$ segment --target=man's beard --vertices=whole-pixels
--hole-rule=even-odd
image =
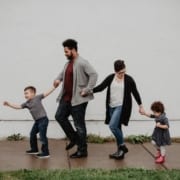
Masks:
[[[73,57],[74,59],[72,52],[71,55],[67,56],[67,58],[69,61],[73,60]]]

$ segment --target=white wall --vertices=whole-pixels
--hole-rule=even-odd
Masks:
[[[23,88],[28,85],[32,85],[36,86],[39,92],[43,92],[52,86],[53,80],[63,67],[66,60],[60,43],[67,38],[74,38],[78,40],[79,44],[79,51],[82,56],[89,60],[99,73],[99,78],[98,83],[102,81],[104,77],[113,71],[113,61],[119,58],[124,59],[127,65],[127,71],[135,78],[145,106],[148,110],[151,103],[155,100],[161,100],[165,103],[168,115],[170,119],[180,119],[179,107],[180,101],[179,95],[180,89],[180,84],[178,80],[180,76],[179,65],[180,53],[180,1],[178,0],[86,0],[88,1],[78,0],[0,0],[0,79],[1,85],[0,102],[7,100],[17,103],[21,103],[24,101],[23,92]],[[96,95],[96,99],[89,104],[87,114],[87,119],[93,119],[102,120],[104,117],[104,101],[105,94]],[[15,120],[32,119],[27,111],[16,111],[0,106],[0,119],[4,120],[9,119]],[[54,114],[56,110],[57,106],[55,99],[59,92],[59,88],[55,93],[44,101],[50,119],[54,119]],[[146,119],[137,113],[137,106],[135,105],[133,111],[132,119]]]
[[[0,140],[5,138],[9,136],[10,135],[19,133],[25,137],[29,137],[31,126],[32,128],[33,122],[29,120],[23,121],[21,120],[17,121],[9,121],[5,120],[7,121],[0,121]],[[150,120],[142,120],[138,121],[136,120],[132,120],[131,122],[130,120],[130,125],[126,127],[123,126],[124,137],[125,136],[126,137],[133,134],[134,135],[144,134],[145,135],[151,135],[153,131],[154,127],[154,122]],[[106,125],[100,121],[87,121],[86,126],[87,124],[87,130],[88,134],[95,134],[104,137],[113,136],[107,125]],[[64,133],[57,123],[58,122],[51,120],[48,127],[48,133],[47,131],[48,138],[57,138],[57,139],[66,137]],[[180,125],[180,121],[178,120],[179,121],[172,120],[170,126],[170,131],[171,137],[179,137],[180,139],[179,129]]]

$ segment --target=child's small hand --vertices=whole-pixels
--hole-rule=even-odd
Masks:
[[[9,102],[5,101],[4,101],[3,105],[5,106],[9,106]]]
[[[140,114],[142,115],[146,115],[146,112],[145,111],[141,111]]]
[[[139,112],[141,115],[145,115],[146,117],[147,114],[145,110],[144,109],[140,109],[142,110],[139,110]]]
[[[156,122],[156,127],[159,127],[161,125],[159,121],[157,124]]]

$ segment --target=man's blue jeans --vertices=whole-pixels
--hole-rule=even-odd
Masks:
[[[124,144],[124,141],[123,134],[120,123],[120,115],[121,117],[122,106],[120,106],[113,108],[109,107],[110,109],[109,108],[110,112],[110,118],[111,118],[110,120],[109,127],[112,132],[114,135],[116,139],[117,143],[118,146]]]
[[[40,139],[40,140],[42,144],[41,150],[44,155],[49,155],[48,143],[47,134],[47,129],[49,121],[47,117],[44,117],[40,119],[35,121],[35,122],[30,133],[30,145],[32,150],[34,151],[38,151],[37,137],[37,133],[39,133]]]

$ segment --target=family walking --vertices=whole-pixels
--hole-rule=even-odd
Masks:
[[[155,118],[155,128],[152,137],[152,142],[155,146],[157,150],[155,163],[164,163],[166,151],[165,146],[170,144],[169,124],[165,113],[164,106],[161,102],[154,102],[151,107],[152,114],[146,113],[143,107],[141,98],[134,79],[130,75],[126,74],[126,66],[123,60],[116,60],[114,63],[114,72],[106,77],[100,84],[96,86],[97,78],[97,74],[95,70],[88,61],[81,57],[78,52],[78,42],[72,39],[68,39],[62,43],[67,60],[68,60],[63,69],[54,81],[53,86],[47,93],[43,93],[39,95],[36,95],[36,89],[32,86],[26,87],[24,90],[25,97],[27,101],[21,105],[15,105],[5,101],[4,105],[8,106],[15,109],[19,109],[28,108],[35,121],[30,134],[30,145],[31,149],[26,152],[29,154],[37,154],[37,157],[41,158],[45,158],[49,157],[48,141],[47,136],[48,118],[45,110],[41,102],[41,100],[51,94],[61,83],[61,92],[57,99],[59,105],[55,115],[55,119],[63,130],[69,140],[69,144],[65,148],[67,151],[76,145],[78,150],[69,156],[72,158],[82,158],[88,156],[87,133],[85,119],[86,109],[89,101],[93,99],[93,94],[100,92],[106,89],[107,92],[106,97],[106,115],[105,124],[108,124],[111,131],[116,139],[117,149],[114,153],[110,154],[109,157],[115,159],[123,159],[128,151],[128,149],[125,144],[122,128],[122,125],[128,126],[129,121],[132,109],[132,96],[134,97],[139,107],[139,113],[148,117]],[[42,153],[39,153],[37,143],[37,133],[39,133],[42,145],[41,149]],[[72,116],[75,129],[73,127],[69,119],[70,114]]]

